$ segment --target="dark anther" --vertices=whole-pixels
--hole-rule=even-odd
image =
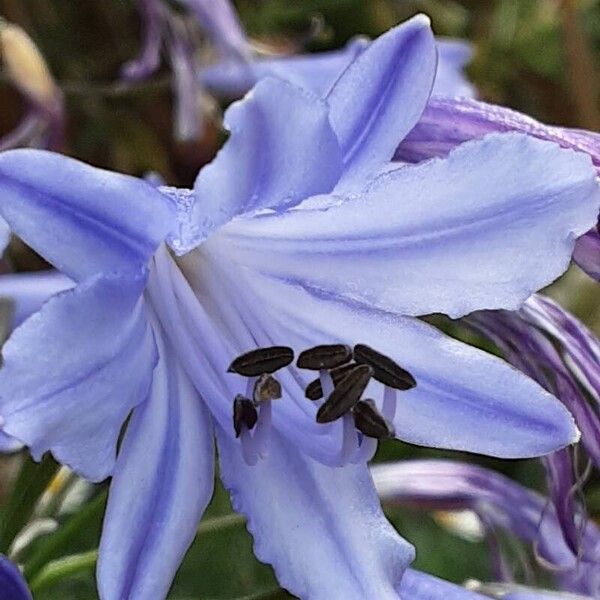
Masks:
[[[272,373],[288,365],[293,361],[294,355],[292,348],[281,346],[258,348],[238,356],[231,364],[227,372],[232,372],[249,377],[258,376],[265,373]]]
[[[338,385],[343,378],[352,370],[357,366],[356,363],[349,363],[331,370],[330,373],[334,386]],[[321,399],[323,396],[322,384],[319,378],[309,383],[305,391],[306,398],[315,401]]]
[[[385,385],[400,390],[407,390],[416,386],[416,380],[409,372],[402,368],[391,359],[366,345],[358,344],[354,348],[354,357],[357,363],[366,364],[370,366],[374,369],[374,378]]]
[[[237,437],[239,437],[242,431],[244,425],[250,430],[253,428],[257,421],[258,416],[257,411],[252,401],[240,394],[237,394],[234,401],[233,420],[234,429]]]
[[[319,345],[301,352],[297,360],[297,364],[298,368],[311,370],[330,369],[334,368],[347,362],[352,359],[352,351],[351,347],[340,344],[332,345]]]
[[[395,434],[393,425],[386,420],[377,409],[375,402],[371,399],[366,399],[358,402],[352,409],[356,428],[366,436],[378,439],[386,439],[393,438]]]
[[[316,420],[320,423],[325,423],[332,422],[346,413],[359,401],[373,374],[373,369],[367,365],[359,365],[349,372],[335,388],[323,405],[318,409]]]
[[[307,399],[315,401],[321,399],[323,395],[322,387],[320,379],[316,379],[308,384],[305,390],[305,396]]]
[[[282,392],[281,385],[275,378],[268,374],[262,374],[256,381],[254,388],[253,395],[254,402],[257,403],[281,398]]]

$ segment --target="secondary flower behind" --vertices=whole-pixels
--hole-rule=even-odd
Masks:
[[[286,348],[295,355],[319,345],[351,347],[358,366],[348,393],[372,370],[363,392],[400,440],[509,458],[542,455],[574,442],[579,436],[569,413],[553,396],[500,360],[447,337],[415,317],[437,311],[456,317],[480,308],[513,308],[565,271],[576,239],[595,222],[600,198],[590,157],[520,134],[495,135],[463,145],[445,158],[414,166],[389,163],[399,143],[418,120],[428,100],[436,72],[436,44],[426,17],[417,17],[374,41],[351,65],[325,98],[276,79],[265,79],[225,114],[230,137],[214,161],[200,172],[193,190],[154,188],[141,180],[96,169],[60,155],[30,150],[0,154],[0,211],[14,231],[77,285],[54,297],[16,330],[5,347],[0,380],[0,408],[4,431],[29,446],[35,458],[48,451],[91,481],[113,476],[100,548],[98,576],[101,598],[164,598],[213,490],[213,436],[217,437],[221,476],[237,510],[246,515],[258,558],[273,565],[281,585],[302,598],[394,598],[414,551],[385,520],[365,462],[374,446],[360,452],[369,436],[348,425],[347,411],[324,420],[321,406],[304,395],[315,374],[288,360],[268,380],[269,368],[245,376],[231,361],[258,348]],[[241,431],[253,418],[234,419],[235,398],[250,395],[259,403],[253,453]],[[385,358],[417,383],[396,396],[374,371]],[[333,373],[327,364],[320,365],[322,393],[331,400]],[[116,440],[130,415],[118,453]],[[265,376],[255,397],[256,377]]]

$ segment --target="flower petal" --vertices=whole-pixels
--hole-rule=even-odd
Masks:
[[[600,236],[597,228],[592,228],[589,232],[578,238],[573,255],[573,259],[580,268],[596,281],[600,281]]]
[[[0,255],[4,253],[10,241],[11,232],[8,224],[5,220],[0,218]]]
[[[35,272],[25,272],[5,274],[0,276],[0,298],[11,300],[13,305],[11,326],[15,328],[31,315],[39,310],[44,303],[52,296],[74,286],[73,281],[57,271],[39,271]]]
[[[534,382],[496,357],[445,336],[429,325],[416,319],[399,316],[351,302],[333,301],[327,296],[311,294],[301,288],[253,274],[239,282],[240,286],[249,287],[263,302],[263,310],[283,338],[293,345],[299,339],[305,341],[305,347],[319,343],[365,343],[390,357],[415,377],[418,386],[398,395],[395,424],[398,439],[419,445],[467,451],[506,458],[528,457],[546,454],[576,441],[578,436],[572,417],[559,401]],[[374,385],[365,392],[368,397],[380,398],[383,392]]]
[[[264,79],[244,99],[229,108],[225,116],[225,126],[232,134],[214,161],[200,172],[195,184],[196,201],[192,210],[192,226],[198,231],[186,250],[193,248],[216,228],[239,214],[263,208],[281,209],[297,203],[310,195],[330,191],[338,179],[341,167],[341,157],[336,137],[329,124],[327,105],[310,93],[281,80]]]
[[[148,400],[135,410],[121,446],[111,486],[99,552],[98,577],[100,595],[107,600],[142,598],[165,598],[180,563],[194,537],[199,520],[212,495],[214,454],[212,428],[207,410],[175,357],[173,348],[159,338],[159,360]]]
[[[555,395],[573,415],[576,423],[581,432],[581,442],[592,460],[600,466],[600,420],[596,411],[579,385],[576,373],[581,376],[581,382],[585,382],[593,398],[597,400],[598,394],[591,385],[593,381],[599,382],[598,360],[600,349],[593,335],[570,315],[538,294],[533,294],[519,311],[482,311],[474,313],[462,320],[461,325],[473,328],[496,346],[507,361]],[[556,326],[567,334],[558,338],[559,344],[547,337]],[[575,373],[566,366],[574,364],[583,366]],[[587,379],[586,372],[593,377],[591,381]],[[553,322],[557,315],[559,323]]]
[[[454,98],[432,97],[419,122],[404,140],[396,152],[395,159],[410,162],[416,162],[438,156],[445,156],[455,147],[467,141],[481,138],[491,133],[520,132],[539,139],[554,142],[564,148],[585,152],[591,156],[595,166],[600,170],[600,134],[581,130],[548,126],[528,116],[508,108],[467,98]]]
[[[266,77],[275,77],[286,80],[298,86],[311,91],[319,96],[326,94],[331,88],[340,75],[349,65],[369,44],[368,40],[361,38],[352,39],[343,49],[326,52],[299,55],[258,58],[249,63],[244,63],[229,61],[206,67],[200,71],[200,81],[213,95],[226,98],[239,98],[251,89],[257,82]]]
[[[556,511],[546,498],[498,473],[480,466],[448,460],[410,460],[375,465],[370,468],[377,490],[384,503],[405,505],[435,510],[473,510],[491,531],[505,529],[511,535],[536,545],[536,551],[561,579],[565,590],[598,595],[600,580],[597,566],[600,546],[600,531],[594,522],[587,519],[578,523],[580,528],[581,557],[572,553],[563,536]]]
[[[4,363],[0,373],[0,413],[4,419],[3,430],[28,445],[36,460],[49,449],[58,460],[91,480],[101,480],[109,475],[114,464],[117,438],[123,422],[132,408],[146,396],[156,359],[156,349],[140,296],[145,282],[145,275],[139,273],[128,276],[98,277],[54,297],[37,313],[16,330],[3,348]]]
[[[14,150],[0,154],[0,212],[17,235],[56,267],[76,281],[98,273],[115,271],[138,265],[145,265],[153,252],[174,226],[174,208],[170,200],[142,180],[98,169],[58,154],[34,150]]]
[[[286,80],[298,86],[311,91],[319,96],[327,94],[343,72],[372,42],[363,37],[357,37],[338,50],[296,55],[268,57],[257,57],[251,62],[225,61],[202,68],[199,73],[199,78],[204,87],[212,94],[220,98],[233,99],[241,97],[263,78],[271,76]],[[462,71],[472,57],[472,48],[468,43],[451,39],[436,39],[439,58],[433,93],[451,96],[474,96],[475,92]]]
[[[438,54],[438,64],[434,86],[432,94],[448,96],[471,97],[475,95],[475,89],[469,82],[463,71],[464,67],[470,62],[473,54],[473,50],[471,44],[457,39],[451,39],[437,38],[436,43]]]
[[[259,560],[272,564],[280,584],[295,595],[307,600],[338,598],[362,600],[366,598],[397,599],[395,590],[404,570],[414,557],[414,549],[399,537],[384,517],[368,471],[364,464],[338,468],[326,467],[305,456],[277,434],[273,434],[270,455],[253,467],[247,466],[237,445],[218,428],[217,435],[222,481],[231,494],[234,509],[248,517],[248,531],[254,536],[254,551]]]
[[[417,571],[413,569],[408,569],[404,575],[398,590],[401,597],[410,600],[483,600],[487,598],[476,593],[428,574]]]
[[[403,314],[414,315],[442,312],[455,318],[480,308],[516,308],[533,292],[553,281],[567,268],[576,237],[584,233],[596,221],[600,192],[589,157],[519,134],[497,134],[459,146],[449,157],[413,166],[403,166],[377,177],[363,192],[342,197],[328,196],[311,199],[297,210],[240,219],[227,225],[222,232],[235,247],[238,262],[277,279],[299,283],[305,288],[358,301]]]
[[[11,453],[16,452],[22,449],[24,445],[18,440],[8,435],[2,431],[0,431],[0,453]]]
[[[9,559],[0,554],[0,597],[4,600],[31,600],[32,597],[24,578],[17,566],[12,563]]]
[[[433,86],[436,70],[436,53],[435,42],[428,17],[419,15],[377,38],[343,73],[328,95],[331,122],[340,142],[343,154],[346,179],[359,179],[374,172],[390,159],[399,143],[417,122],[425,107]]]

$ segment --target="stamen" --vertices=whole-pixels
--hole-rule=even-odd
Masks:
[[[233,424],[236,435],[236,437],[239,437],[244,429],[251,430],[257,422],[258,416],[256,409],[252,401],[240,394],[235,397],[234,403],[233,418]]]
[[[301,352],[296,363],[298,368],[312,370],[331,369],[346,363],[352,359],[352,350],[350,346],[339,344],[332,345],[319,345]]]
[[[331,370],[330,375],[334,386],[338,385],[343,378],[352,370],[357,366],[355,363],[350,363]],[[324,396],[320,378],[308,384],[305,391],[306,398],[315,401],[320,399]]]
[[[397,390],[388,386],[384,386],[384,391],[382,409],[382,414],[384,418],[393,423],[395,418],[397,402]]]
[[[335,386],[334,385],[331,375],[329,371],[325,369],[320,369],[319,376],[319,380],[321,388],[321,394],[324,390],[326,396],[329,397],[333,392]]]
[[[373,378],[390,387],[401,390],[407,390],[416,386],[416,381],[410,373],[401,367],[390,358],[363,344],[357,344],[354,348],[354,358],[357,363],[370,365],[374,370]]]
[[[379,412],[373,400],[369,399],[363,400],[356,403],[352,410],[354,417],[354,422],[357,429],[366,436],[377,439],[388,439],[394,437],[395,433],[393,425],[386,420]]]
[[[257,404],[281,398],[282,394],[282,390],[281,385],[275,378],[268,374],[262,374],[255,382],[253,393],[253,401]]]
[[[244,428],[241,434],[240,441],[241,439],[242,452],[243,458],[246,464],[250,466],[255,466],[258,461],[258,457],[257,444],[255,438],[248,429]]]
[[[266,373],[269,374],[287,366],[293,361],[294,355],[292,348],[282,346],[273,346],[271,347],[261,348],[247,352],[239,356],[233,361],[229,367],[228,372],[233,372],[244,376],[251,377],[259,376]]]
[[[351,461],[354,465],[362,462],[367,462],[371,460],[374,456],[376,452],[378,445],[378,440],[364,435],[362,435],[359,448],[355,455],[352,457]]]
[[[373,369],[367,365],[359,365],[354,368],[334,389],[329,396],[326,401],[318,410],[316,419],[319,424],[328,423],[337,419],[347,412],[359,401],[373,374]]]
[[[272,405],[271,401],[264,401],[260,406],[258,413],[258,420],[255,432],[253,437],[254,439],[256,451],[261,458],[266,458],[268,454],[268,450],[271,436],[272,410]]]
[[[342,466],[346,465],[357,451],[359,446],[357,430],[356,430],[353,417],[350,411],[342,416],[342,446],[340,454],[340,460],[339,465]]]

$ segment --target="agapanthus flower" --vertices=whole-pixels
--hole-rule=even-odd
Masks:
[[[436,72],[436,45],[426,17],[418,16],[374,41],[351,65],[323,99],[282,80],[264,79],[224,116],[231,137],[212,163],[200,171],[193,190],[153,187],[142,180],[103,171],[55,154],[30,150],[0,154],[0,211],[15,233],[77,284],[54,297],[16,330],[4,347],[0,384],[0,408],[4,431],[27,444],[35,458],[47,451],[91,481],[113,475],[99,553],[98,582],[102,599],[164,597],[213,491],[213,434],[217,439],[221,477],[236,510],[246,515],[258,559],[272,564],[280,583],[300,598],[396,598],[403,573],[415,554],[385,520],[366,464],[380,437],[395,436],[408,442],[507,457],[538,456],[575,442],[579,434],[569,413],[552,395],[499,359],[443,335],[415,317],[436,311],[458,316],[477,309],[517,308],[531,293],[558,277],[568,264],[575,240],[595,222],[600,196],[590,157],[521,134],[495,135],[459,147],[448,158],[414,166],[389,163],[402,137],[415,126],[429,98]],[[331,348],[358,363],[335,385]],[[323,399],[307,400],[306,387],[318,376]],[[302,370],[296,361],[302,351],[326,344],[326,354],[313,349]],[[117,440],[127,425],[117,454]]]
[[[0,598],[7,600],[32,600],[32,596],[22,575],[17,566],[4,556],[0,554]]]
[[[495,561],[495,575],[499,581],[512,582],[515,574],[494,540],[501,530],[533,545],[542,566],[549,568],[561,591],[585,594],[595,597],[600,593],[600,529],[590,520],[580,523],[581,540],[586,549],[586,559],[573,552],[566,541],[555,509],[548,499],[501,474],[480,466],[449,460],[411,460],[373,465],[371,470],[377,490],[383,502],[433,510],[470,510],[476,513],[490,538],[490,545]]]

